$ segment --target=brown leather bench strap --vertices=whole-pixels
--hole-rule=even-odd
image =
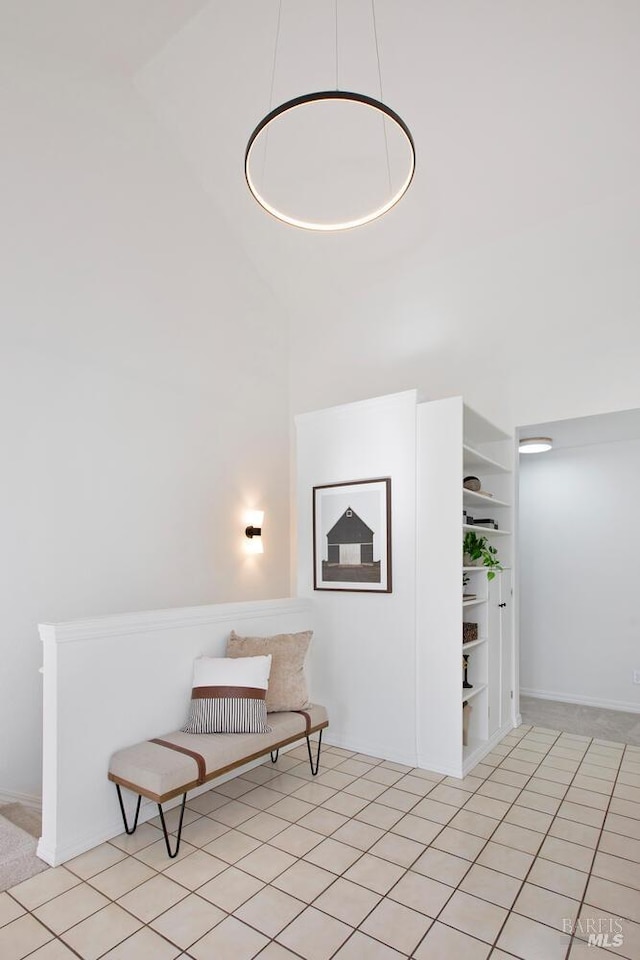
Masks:
[[[265,700],[265,689],[261,688],[222,686],[200,686],[192,688],[192,699],[212,699],[239,698],[261,700]]]
[[[203,784],[206,779],[206,763],[204,758],[201,754],[184,747],[162,739],[155,738],[148,741],[166,747],[189,756],[196,762],[198,769],[198,785]]]
[[[297,712],[305,717],[306,725],[306,734],[308,735],[311,729],[312,724],[311,717],[309,713],[303,710],[292,711]]]

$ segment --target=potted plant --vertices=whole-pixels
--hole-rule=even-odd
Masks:
[[[495,576],[495,571],[504,569],[503,568],[497,555],[497,550],[487,539],[484,535],[478,536],[474,531],[469,531],[465,533],[463,544],[463,562],[465,566],[483,566],[487,567],[487,579],[492,580]]]

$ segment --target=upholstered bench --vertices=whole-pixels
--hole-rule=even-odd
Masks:
[[[272,762],[276,762],[280,748],[306,738],[311,772],[314,776],[318,773],[323,729],[328,726],[327,712],[323,706],[311,705],[304,710],[268,714],[270,733],[236,733],[192,734],[178,731],[119,750],[111,757],[108,778],[115,783],[126,834],[132,834],[137,826],[142,796],[157,803],[168,855],[174,859],[179,849],[185,805],[188,791],[228,772],[270,753]],[[180,795],[182,799],[175,849],[171,850],[162,804]],[[139,794],[133,825],[128,824],[121,792],[121,786]],[[319,732],[315,762],[312,753],[310,735]]]

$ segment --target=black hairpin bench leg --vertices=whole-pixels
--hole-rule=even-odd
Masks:
[[[310,740],[308,734],[306,737],[311,773],[315,777],[318,773],[320,758],[322,738],[323,729],[320,729],[316,756],[315,767],[313,759]]]
[[[187,793],[183,794],[179,822],[176,838],[175,850],[172,853],[170,847],[169,838],[162,806],[158,803],[158,808],[162,826],[166,848],[169,857],[173,859],[177,856],[180,845],[183,820],[186,800]]]
[[[178,829],[176,838],[175,851],[171,852],[169,837],[162,806],[158,803],[158,808],[166,847],[169,857],[173,859],[177,856],[179,849],[185,808],[186,800],[186,792],[182,799]],[[129,827],[123,802],[120,784],[116,784],[117,793],[126,835],[132,835],[137,827],[142,797],[138,794],[138,798],[133,825]]]
[[[138,795],[138,799],[133,824],[131,828],[129,828],[121,792],[120,784],[116,784],[117,793],[126,835],[130,835],[134,833],[137,826],[141,803],[141,795]]]
[[[271,751],[270,758],[271,756],[271,762],[275,764],[277,762],[279,754],[279,748],[274,751]]]

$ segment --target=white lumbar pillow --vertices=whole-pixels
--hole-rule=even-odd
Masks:
[[[271,732],[267,723],[266,696],[272,659],[270,655],[236,659],[199,657],[194,662],[192,696],[188,720],[183,730],[189,733],[256,733]]]

